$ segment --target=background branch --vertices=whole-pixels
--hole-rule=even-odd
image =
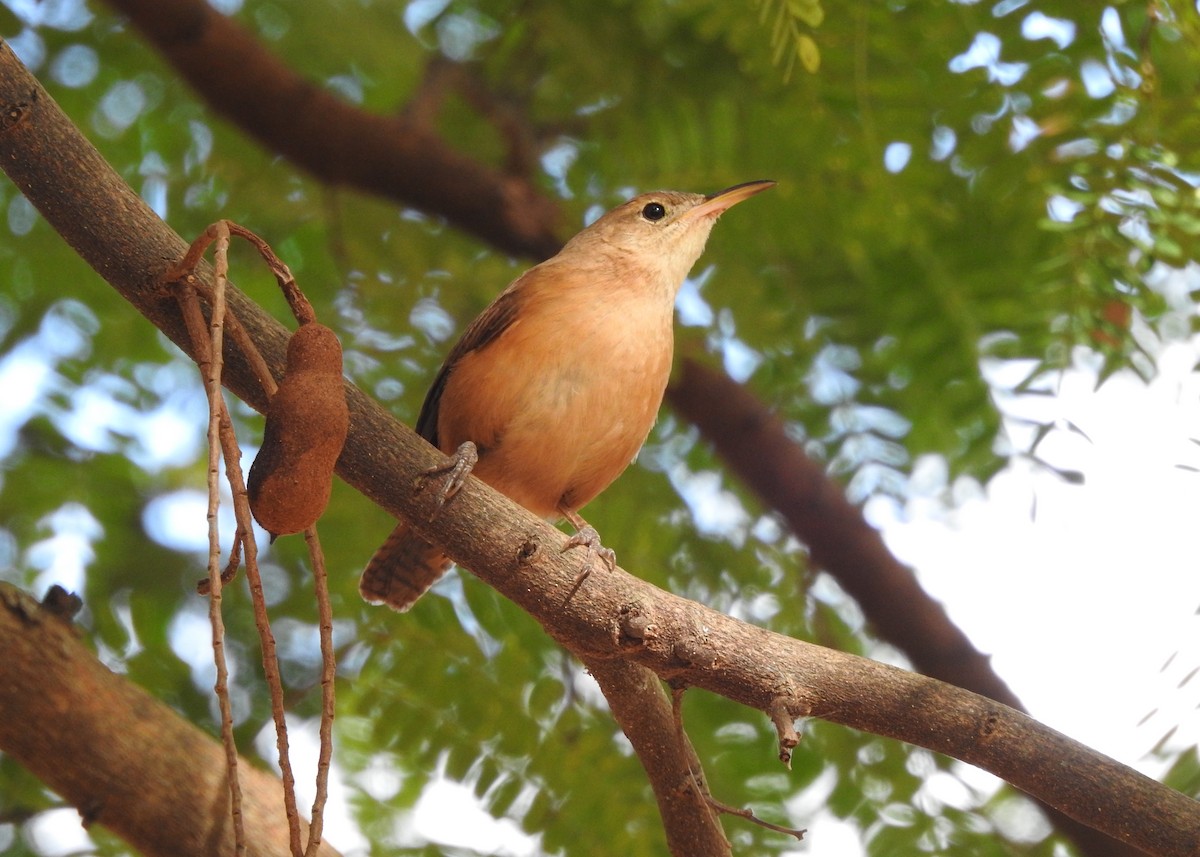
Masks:
[[[896,559],[856,505],[851,504],[840,487],[786,433],[783,421],[741,384],[687,357],[668,392],[668,401],[679,413],[699,428],[732,472],[736,473],[767,507],[777,510],[795,534],[808,546],[814,564],[828,572],[858,602],[878,636],[907,654],[918,671],[1024,711],[1022,703],[991,667],[990,661],[948,617],[943,607],[920,587],[911,569]],[[1051,822],[1089,855],[1130,855],[1138,852],[1043,803]]]
[[[202,0],[109,0],[109,5],[123,13],[212,108],[271,150],[284,156],[323,181],[380,195],[444,218],[457,227],[509,253],[544,258],[557,252],[558,206],[531,183],[529,176],[491,168],[455,150],[447,141],[419,123],[408,121],[401,115],[383,116],[360,110],[300,76],[272,54],[238,24]]]
[[[203,857],[235,853],[224,752],[217,741],[132,683],[107,669],[76,635],[71,625],[7,582],[0,582],[0,712],[0,748],[77,808],[86,823],[102,824],[144,854],[166,857]],[[239,768],[248,857],[274,857],[288,852],[289,836],[281,781],[242,758]],[[324,842],[316,853],[322,857],[337,857],[338,852]]]
[[[684,358],[680,372],[668,392],[668,401],[682,416],[697,426],[727,464],[768,508],[776,510],[809,549],[814,565],[828,571],[862,608],[877,635],[905,653],[918,671],[982,694],[1014,708],[1023,708],[1018,698],[992,670],[989,661],[950,620],[941,604],[922,590],[911,570],[890,553],[879,532],[868,524],[860,509],[847,500],[841,488],[786,433],[783,421],[742,385],[690,358]]]
[[[770,633],[660,590],[619,570],[594,577],[568,602],[578,570],[575,558],[562,556],[564,535],[473,478],[441,515],[429,521],[437,499],[411,489],[419,475],[442,458],[353,385],[347,384],[352,429],[338,467],[344,479],[393,514],[409,519],[419,531],[533,616],[552,637],[587,662],[633,660],[673,683],[703,688],[777,717],[783,708],[794,717],[814,716],[922,746],[980,766],[1076,818],[1153,854],[1191,855],[1200,836],[1200,804],[998,703],[916,674]],[[177,307],[157,281],[183,251],[183,244],[111,171],[6,48],[0,49],[0,161],[18,186],[93,267],[160,328],[184,345]],[[271,364],[281,365],[286,330],[233,287],[228,301]],[[228,353],[230,387],[261,409],[262,394],[241,354]]]

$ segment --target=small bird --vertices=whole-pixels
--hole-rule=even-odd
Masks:
[[[715,221],[731,206],[775,185],[770,180],[743,183],[711,195],[666,191],[642,194],[609,211],[570,240],[557,255],[520,275],[471,323],[447,357],[425,399],[415,430],[452,460],[431,473],[448,472],[443,497],[451,497],[470,472],[540,517],[553,520],[565,518],[577,529],[567,547],[587,546],[581,580],[598,556],[614,566],[615,554],[601,546],[598,535],[577,512],[610,485],[634,459],[654,424],[670,374],[673,355],[673,308],[678,289],[702,252]],[[402,521],[371,559],[360,580],[360,591],[365,600],[405,611],[451,566],[451,560]]]

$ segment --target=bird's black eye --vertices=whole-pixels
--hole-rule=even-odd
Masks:
[[[643,207],[642,212],[642,216],[647,220],[653,222],[657,222],[666,216],[666,209],[661,203],[655,202],[650,202]]]

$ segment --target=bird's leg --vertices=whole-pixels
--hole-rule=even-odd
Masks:
[[[478,461],[478,453],[476,445],[471,441],[465,441],[448,457],[446,462],[426,470],[422,477],[423,482],[438,477],[441,483],[436,505],[430,517],[430,521],[438,515],[446,503],[460,491]]]
[[[597,530],[589,524],[576,512],[570,509],[560,508],[560,512],[571,524],[577,531],[567,542],[564,551],[577,547],[587,547],[588,551],[584,569],[590,570],[597,556],[603,559],[611,571],[616,568],[615,551],[603,546]]]
[[[599,535],[596,529],[589,524],[574,510],[559,508],[560,512],[577,531],[567,542],[564,551],[579,547],[587,547],[587,554],[566,601],[570,600],[592,571],[597,557],[601,558],[611,571],[616,568],[615,551],[602,545]]]

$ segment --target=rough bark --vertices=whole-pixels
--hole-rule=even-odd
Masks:
[[[584,659],[583,663],[601,688],[614,718],[629,739],[651,782],[672,852],[683,857],[728,857],[732,852],[715,811],[704,801],[697,798],[691,778],[703,779],[702,765],[686,735],[681,738],[675,725],[671,703],[655,673],[629,661],[607,658]]]

